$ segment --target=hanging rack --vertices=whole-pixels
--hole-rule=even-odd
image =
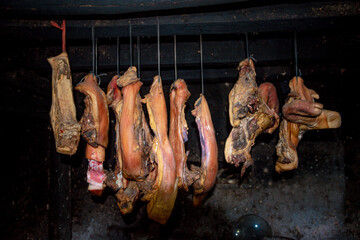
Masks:
[[[177,45],[176,47],[177,44],[176,35],[174,35],[174,70],[175,82],[177,79],[177,47],[176,49]]]
[[[137,36],[137,68],[138,78],[140,78],[140,36]]]
[[[129,51],[130,52],[129,54],[130,60],[130,64],[131,68],[133,66],[132,63],[132,27],[131,20],[129,20],[129,31],[130,43],[130,47]]]
[[[201,89],[202,89],[201,93],[204,94],[204,88],[203,73],[203,54],[202,39],[202,34],[200,34],[200,58],[201,70],[200,75],[201,73]]]
[[[157,17],[157,49],[158,53],[157,51],[158,59],[158,76],[160,76],[160,30],[159,21],[159,17]]]

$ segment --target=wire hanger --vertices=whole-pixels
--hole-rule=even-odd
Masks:
[[[117,69],[117,75],[121,75],[119,74],[120,66],[120,52],[119,54],[120,50],[120,44],[119,37],[117,37],[117,46],[116,44],[117,48],[117,52],[116,50],[117,54],[117,63],[116,61]]]
[[[200,61],[201,69],[200,73],[201,77],[201,93],[204,94],[204,85],[203,74],[204,76],[203,69],[203,53],[202,38],[202,34],[200,34]]]
[[[157,50],[158,60],[157,58],[158,62],[158,75],[160,78],[160,30],[159,21],[159,17],[157,17]]]
[[[137,68],[138,78],[140,78],[140,36],[137,36]]]
[[[130,46],[129,51],[130,65],[131,67],[133,66],[132,62],[133,64],[132,57],[132,27],[131,20],[129,20],[129,33],[130,43],[129,41]]]
[[[174,71],[175,81],[176,81],[178,77],[177,70],[177,44],[176,35],[174,35]]]
[[[296,81],[298,80],[299,72],[298,63],[298,59],[297,44],[297,33],[298,32],[294,31],[294,47],[295,63],[295,71]]]

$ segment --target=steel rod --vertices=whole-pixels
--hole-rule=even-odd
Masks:
[[[93,25],[92,27],[92,71],[95,76],[95,29]]]
[[[158,61],[158,76],[160,76],[160,30],[159,21],[159,17],[157,17],[157,49],[158,53],[157,51],[158,59],[157,59]]]
[[[118,37],[117,40],[117,75],[119,75],[120,61],[120,52],[119,54],[120,48],[120,42]]]
[[[248,34],[246,31],[245,36],[245,40],[246,52],[246,56],[249,60],[250,58],[249,47],[248,42],[249,44],[248,38]]]
[[[98,76],[98,40],[99,39],[95,38],[95,76]]]
[[[138,67],[137,71],[139,79],[140,77],[140,36],[138,36],[137,39],[137,69]]]
[[[298,77],[298,71],[299,73],[298,66],[298,60],[297,45],[297,33],[295,30],[294,35],[294,45],[295,61],[295,67],[296,81]]]
[[[200,34],[200,56],[201,72],[201,84],[202,94],[204,94],[204,85],[203,74],[204,76],[203,69],[203,53],[202,38],[202,34]]]
[[[131,19],[129,22],[129,29],[130,45],[129,53],[130,59],[130,65],[132,68],[132,62],[133,64],[132,57],[132,28]]]
[[[174,35],[174,68],[175,82],[177,79],[177,44],[176,35]]]

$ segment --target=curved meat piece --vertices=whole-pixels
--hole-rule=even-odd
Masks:
[[[250,113],[254,113],[257,109],[257,107],[259,100],[257,93],[257,85],[255,80],[256,76],[254,65],[252,59],[246,59],[239,63],[238,69],[239,71],[239,76],[237,81],[234,86],[231,90],[229,94],[229,114],[230,122],[233,127],[240,125],[240,120],[245,117]]]
[[[197,100],[194,105],[196,107],[192,110],[192,114],[195,118],[198,127],[202,152],[201,163],[200,175],[200,179],[194,182],[194,195],[193,202],[194,206],[199,206],[204,198],[206,196],[207,192],[211,190],[215,183],[216,178],[218,169],[218,148],[216,140],[214,127],[212,122],[211,115],[207,102],[204,96],[201,94]]]
[[[341,115],[337,112],[323,109],[323,105],[314,101],[314,99],[318,99],[319,95],[313,90],[306,87],[302,78],[298,77],[294,77],[289,83],[290,91],[287,102],[283,107],[283,112],[284,118],[280,126],[279,141],[276,147],[278,158],[275,167],[276,172],[288,171],[297,168],[298,164],[297,146],[303,135],[308,130],[319,129],[338,128],[341,124]]]
[[[174,153],[176,164],[177,176],[179,180],[178,184],[179,188],[182,188],[188,191],[188,187],[194,182],[195,176],[187,167],[186,160],[187,162],[187,155],[185,151],[185,143],[188,139],[188,126],[185,117],[185,112],[186,102],[191,95],[187,88],[186,82],[182,79],[178,79],[171,85],[170,90],[170,116],[169,137],[170,143],[172,147]]]
[[[275,122],[272,127],[268,128],[263,132],[272,134],[271,133],[276,130],[279,125],[280,121],[279,112],[279,103],[275,86],[271,83],[267,82],[265,82],[259,85],[258,92],[259,96],[265,104],[265,111],[274,116],[275,118]]]
[[[76,109],[75,107],[72,89],[72,80],[70,67],[67,53],[64,52],[55,57],[47,58],[52,68],[52,103],[50,113],[51,125],[53,130],[57,152],[64,154],[72,155],[76,153],[80,137],[80,125],[77,121],[76,116]]]
[[[172,212],[177,194],[178,184],[178,179],[176,173],[176,165],[173,151],[167,135],[168,126],[167,121],[167,113],[161,78],[159,76],[155,76],[149,92],[145,97],[144,101],[146,103],[150,121],[150,126],[154,133],[155,134],[151,151],[151,157],[157,165],[156,179],[152,187],[152,191],[146,196],[143,198],[149,200],[147,207],[148,217],[162,224],[165,224]]]
[[[244,163],[241,170],[241,177],[245,172],[246,168],[253,164],[253,160],[250,153],[251,149],[255,142],[256,137],[263,132],[271,133],[279,126],[279,119],[278,112],[279,106],[275,87],[270,83],[262,83],[258,89],[255,80],[256,73],[251,58],[250,62],[246,59],[240,63],[240,71],[239,78],[229,95],[229,111],[231,124],[233,128],[229,136],[226,141],[224,153],[226,161],[238,167],[240,163]],[[243,106],[240,109],[236,106]],[[232,96],[242,96],[241,98]],[[234,114],[240,112],[244,114]],[[232,101],[238,101],[235,103]]]
[[[82,129],[82,135],[87,142],[86,151],[86,157],[89,161],[87,177],[88,175],[89,191],[100,196],[104,188],[105,174],[103,170],[103,162],[105,159],[105,149],[108,143],[109,113],[105,94],[98,85],[96,78],[92,73],[85,76],[84,81],[80,83],[74,88],[85,95],[84,101],[85,105],[85,110],[80,122]]]
[[[136,68],[131,66],[117,81],[118,86],[122,86],[123,102],[122,113],[120,119],[120,139],[123,164],[122,169],[123,174],[126,178],[136,180],[144,180],[148,173],[148,158],[151,145],[151,136],[149,128],[145,120],[145,117],[142,109],[141,98],[139,94],[139,91],[142,84],[137,77]]]
[[[119,75],[115,75],[109,83],[107,89],[107,96],[106,94],[108,106],[112,108],[115,116],[115,137],[116,165],[113,173],[111,170],[107,176],[106,185],[110,187],[115,191],[119,190],[121,188],[125,185],[127,180],[122,176],[122,159],[120,139],[120,119],[123,105],[121,92],[117,85],[117,80],[119,77]]]
[[[92,73],[85,76],[84,81],[80,83],[74,88],[79,91],[85,95],[84,104],[85,102],[85,108],[84,113],[80,121],[81,127],[81,131],[82,135],[87,142],[89,144],[96,148],[99,144],[100,145],[106,148],[108,144],[108,138],[109,116],[107,103],[105,94],[98,85],[96,77]]]

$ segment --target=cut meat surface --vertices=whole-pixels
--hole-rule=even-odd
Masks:
[[[200,178],[193,183],[194,190],[193,205],[198,207],[207,194],[213,187],[215,183],[218,169],[218,148],[215,134],[215,130],[213,124],[209,107],[205,97],[201,94],[197,101],[194,103],[195,108],[192,112],[198,127],[202,152],[201,161],[200,174]]]
[[[337,112],[323,109],[323,105],[321,103],[317,103],[314,99],[319,99],[319,95],[313,90],[307,88],[304,84],[304,80],[300,77],[295,77],[289,82],[290,91],[287,102],[283,107],[282,110],[284,118],[280,125],[279,141],[276,147],[278,158],[274,169],[278,172],[293,170],[297,168],[298,162],[297,147],[303,135],[307,130],[337,128],[341,126],[341,115]]]
[[[263,132],[271,133],[279,126],[279,115],[278,117],[279,104],[275,87],[270,83],[262,83],[258,89],[255,78],[256,76],[254,65],[252,59],[244,59],[239,65],[239,77],[229,94],[229,112],[230,122],[233,128],[229,136],[226,141],[224,153],[227,162],[238,166],[242,163],[241,176],[245,173],[246,169],[253,164],[253,160],[251,156],[251,149],[255,142],[256,137]]]
[[[67,53],[63,51],[60,55],[47,59],[52,68],[52,102],[50,114],[51,123],[54,135],[57,152],[64,154],[71,155],[75,154],[77,150],[80,137],[80,125],[77,121],[76,116],[76,110],[74,102],[72,86],[72,80],[70,67]]]
[[[84,101],[85,105],[85,110],[80,122],[82,129],[82,135],[87,142],[85,157],[88,159],[89,163],[88,167],[87,180],[89,184],[88,190],[95,195],[101,195],[105,187],[104,183],[106,176],[103,169],[103,163],[105,159],[105,149],[108,144],[109,113],[105,94],[98,85],[96,77],[92,74],[85,75],[84,81],[80,83],[74,88],[85,95]]]

